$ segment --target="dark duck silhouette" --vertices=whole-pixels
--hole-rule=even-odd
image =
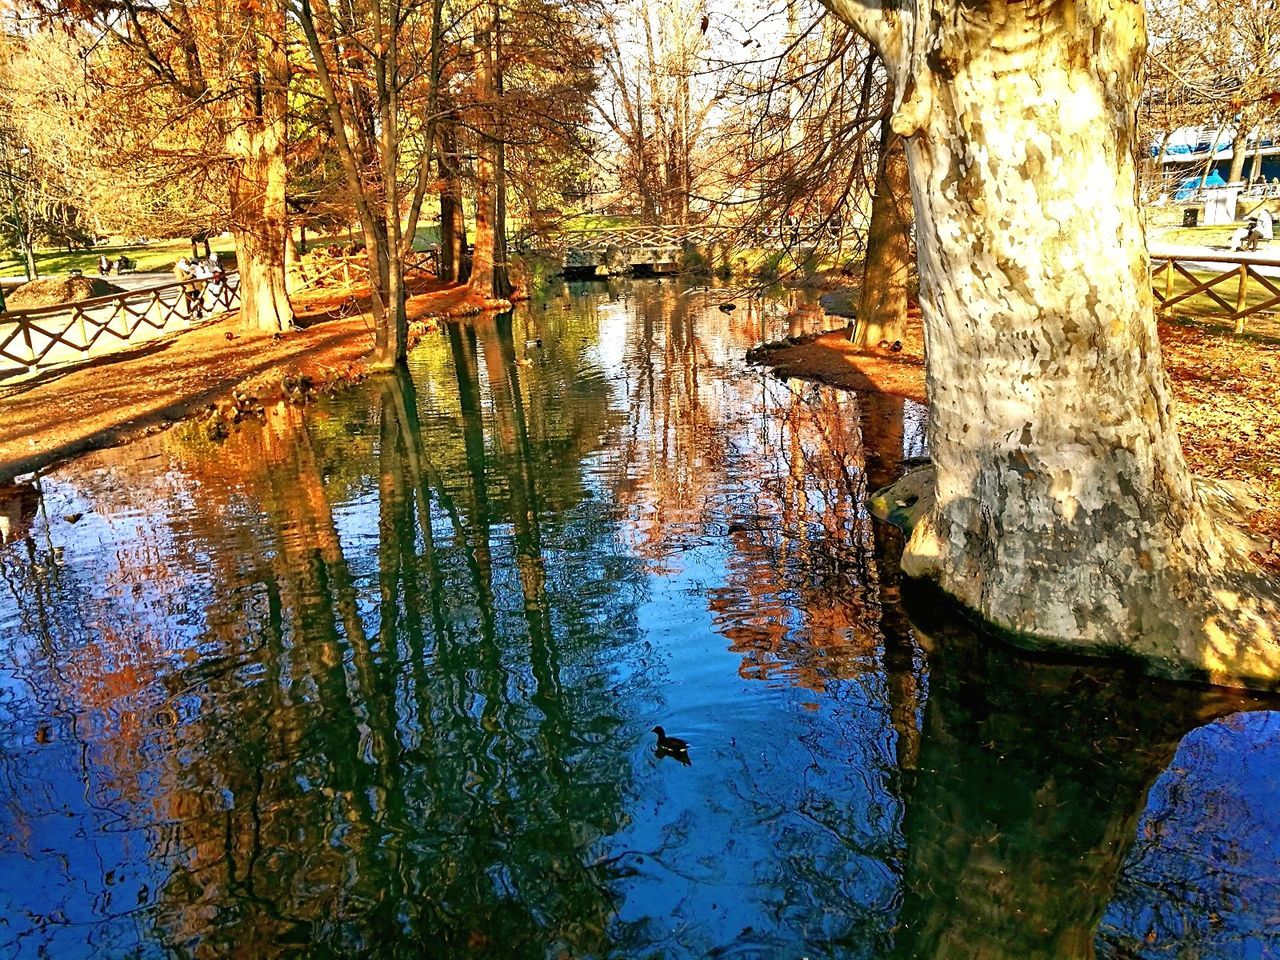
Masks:
[[[662,726],[656,726],[650,731],[657,735],[657,741],[655,752],[659,758],[670,757],[685,765],[692,765],[688,753],[689,744],[681,738],[668,736]]]
[[[736,304],[731,302],[727,302],[719,304],[718,308],[721,312],[728,313],[734,311],[736,308]]]

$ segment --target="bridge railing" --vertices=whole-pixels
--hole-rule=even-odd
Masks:
[[[316,288],[329,286],[348,287],[355,283],[366,283],[369,277],[368,258],[362,253],[342,256],[312,255],[304,258],[292,268],[294,279],[290,292],[296,294]],[[405,272],[414,271],[428,273],[434,276],[438,274],[438,251],[432,250],[413,250],[404,257]]]
[[[162,333],[186,329],[209,318],[236,309],[240,305],[239,275],[233,271],[220,283],[209,280],[174,282],[82,301],[0,313],[0,379],[32,373],[44,367],[80,360],[150,339]]]
[[[541,251],[558,253],[568,250],[587,252],[603,252],[611,247],[628,248],[673,248],[689,242],[699,245],[730,241],[740,246],[809,245],[818,237],[835,238],[841,233],[845,241],[858,248],[866,232],[817,222],[798,222],[764,226],[671,224],[535,231],[515,239],[513,248],[524,251]]]

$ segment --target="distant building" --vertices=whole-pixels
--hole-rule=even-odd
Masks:
[[[1163,179],[1173,194],[1198,187],[1207,163],[1209,170],[1208,185],[1212,187],[1218,179],[1226,183],[1234,157],[1233,141],[1236,131],[1231,126],[1208,126],[1180,128],[1149,146],[1150,156],[1159,162]],[[1249,136],[1243,178],[1247,182],[1256,182],[1260,177],[1268,182],[1280,176],[1280,144],[1264,136],[1259,144],[1260,131],[1256,130]],[[1261,171],[1255,169],[1261,152]]]

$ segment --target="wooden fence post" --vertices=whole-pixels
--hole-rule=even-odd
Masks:
[[[1246,302],[1248,271],[1248,264],[1241,262],[1239,269],[1239,282],[1236,301],[1236,334],[1243,334],[1245,329],[1244,309]]]
[[[75,311],[76,317],[76,325],[79,333],[80,343],[80,349],[82,354],[87,354],[90,346],[87,324],[84,310],[77,307]]]
[[[22,328],[24,340],[28,353],[28,366],[33,369],[37,366],[38,358],[33,343],[29,318],[23,317],[20,321]]]

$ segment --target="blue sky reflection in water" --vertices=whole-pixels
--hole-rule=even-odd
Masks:
[[[218,444],[194,425],[85,459],[42,479],[43,501],[9,506],[11,542],[0,549],[0,948],[19,957],[305,956],[650,957],[1265,957],[1280,954],[1280,723],[1270,703],[1143,680],[1111,668],[1032,661],[974,636],[927,596],[901,607],[892,536],[871,526],[861,498],[925,449],[920,407],[765,378],[740,361],[748,345],[813,323],[781,299],[716,310],[720,296],[642,282],[564,289],[512,317],[450,328],[414,354],[411,377],[381,378],[302,410],[283,405]],[[692,742],[689,767],[653,755],[655,723]]]

